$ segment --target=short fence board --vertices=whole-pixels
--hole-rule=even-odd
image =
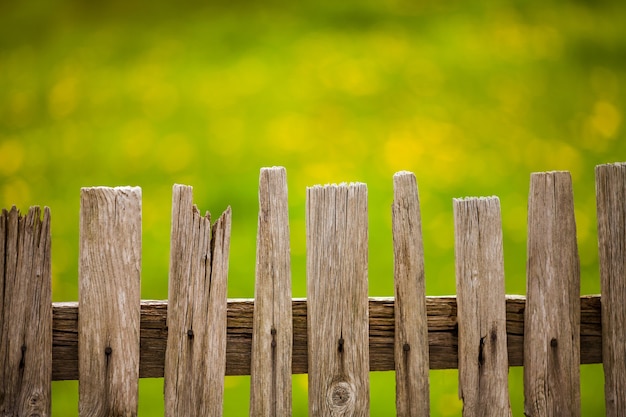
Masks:
[[[473,198],[454,201],[455,233],[455,247],[459,336],[459,395],[463,401],[463,417],[484,416],[503,417],[511,414],[508,387],[508,360],[506,342],[506,312],[502,234],[499,199],[493,198]]]
[[[50,416],[51,410],[52,343],[51,264],[50,210],[45,207],[43,215],[38,207],[31,208],[23,217],[14,206],[10,211],[3,210],[0,214],[0,416],[18,416],[27,415]]]

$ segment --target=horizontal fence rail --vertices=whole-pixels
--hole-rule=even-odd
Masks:
[[[429,369],[454,369],[458,367],[458,337],[456,297],[426,297],[430,362]],[[53,304],[53,380],[78,380],[78,302],[58,302]],[[167,301],[142,300],[141,306],[140,378],[163,377],[164,362],[167,338]],[[226,375],[249,375],[252,338],[254,299],[228,299]],[[369,298],[369,325],[370,371],[394,371],[394,299],[390,297]],[[602,332],[600,296],[584,296],[580,298],[581,308],[581,364],[602,363]],[[523,366],[524,317],[525,296],[507,296],[506,303],[508,354],[510,366]],[[307,373],[307,303],[305,299],[292,299],[294,334],[292,372],[296,374]]]
[[[528,206],[527,296],[505,295],[500,200],[496,197],[454,199],[456,296],[426,297],[420,205],[415,175],[405,171],[395,174],[392,213],[394,297],[368,297],[368,266],[367,185],[360,183],[308,187],[306,205],[307,299],[292,299],[286,169],[279,167],[261,169],[254,299],[227,299],[231,217],[230,207],[214,222],[193,205],[192,187],[175,185],[173,191],[168,300],[140,300],[142,191],[139,187],[98,187],[81,189],[79,260],[79,302],[51,303],[51,210],[34,207],[23,217],[16,208],[0,211],[0,415],[51,415],[51,380],[79,380],[79,416],[138,415],[138,378],[164,378],[165,416],[222,416],[225,375],[251,375],[250,415],[291,416],[291,375],[308,373],[309,416],[369,416],[369,371],[396,371],[396,412],[404,417],[429,415],[429,369],[457,369],[464,417],[511,415],[507,372],[510,366],[524,366],[524,413],[530,417],[561,415],[580,416],[580,364],[604,364],[606,415],[623,416],[626,392],[626,162],[596,166],[599,263],[602,295],[580,296],[580,277],[572,181],[569,172],[532,173]]]

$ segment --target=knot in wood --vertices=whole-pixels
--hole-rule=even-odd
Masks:
[[[348,383],[344,381],[333,383],[333,385],[330,388],[330,404],[332,408],[345,408],[350,406],[350,404],[353,404],[355,400],[353,387]]]

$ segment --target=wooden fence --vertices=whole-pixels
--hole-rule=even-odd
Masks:
[[[429,369],[457,368],[464,416],[509,416],[508,366],[524,365],[525,413],[529,416],[580,416],[579,363],[604,363],[607,416],[624,415],[626,404],[626,163],[597,166],[596,170],[598,229],[602,296],[579,296],[580,279],[571,179],[568,172],[539,173],[531,175],[528,222],[527,297],[505,295],[500,209],[497,197],[454,200],[457,297],[425,297],[419,198],[414,174],[402,171],[394,176],[393,224],[395,296],[391,298],[367,298],[368,241],[366,185],[346,184],[308,188],[306,210],[307,246],[307,299],[292,299],[286,174],[283,168],[261,169],[260,180],[255,300],[228,300],[226,292],[231,221],[230,208],[214,223],[193,205],[191,187],[175,185],[173,190],[169,301],[140,301],[141,195],[140,188],[86,188],[81,190],[79,284],[79,303],[51,303],[50,210],[33,207],[24,217],[14,208],[1,212],[0,230],[0,416],[50,416],[51,380],[79,379],[79,412],[81,416],[136,416],[139,377],[163,377],[166,416],[221,416],[225,375],[251,375],[250,414],[254,416],[287,416],[291,414],[291,375],[308,372],[310,416],[365,416],[369,414],[369,371],[396,370],[397,414],[403,416],[429,415]]]

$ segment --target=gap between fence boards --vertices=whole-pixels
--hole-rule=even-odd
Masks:
[[[430,361],[430,369],[455,369],[458,365],[458,359],[456,297],[426,297]],[[163,377],[164,362],[167,337],[166,317],[167,313],[167,301],[141,300],[140,351],[140,378]],[[78,302],[61,302],[53,304],[53,380],[78,380]],[[228,299],[226,375],[249,375],[254,299]],[[369,325],[370,371],[394,371],[394,297],[369,298]],[[581,296],[580,358],[581,364],[602,363],[601,308],[599,295]],[[523,362],[523,350],[525,297],[508,295],[506,301],[508,366],[521,366]],[[307,331],[305,299],[293,299],[293,360],[292,373],[307,373]]]

